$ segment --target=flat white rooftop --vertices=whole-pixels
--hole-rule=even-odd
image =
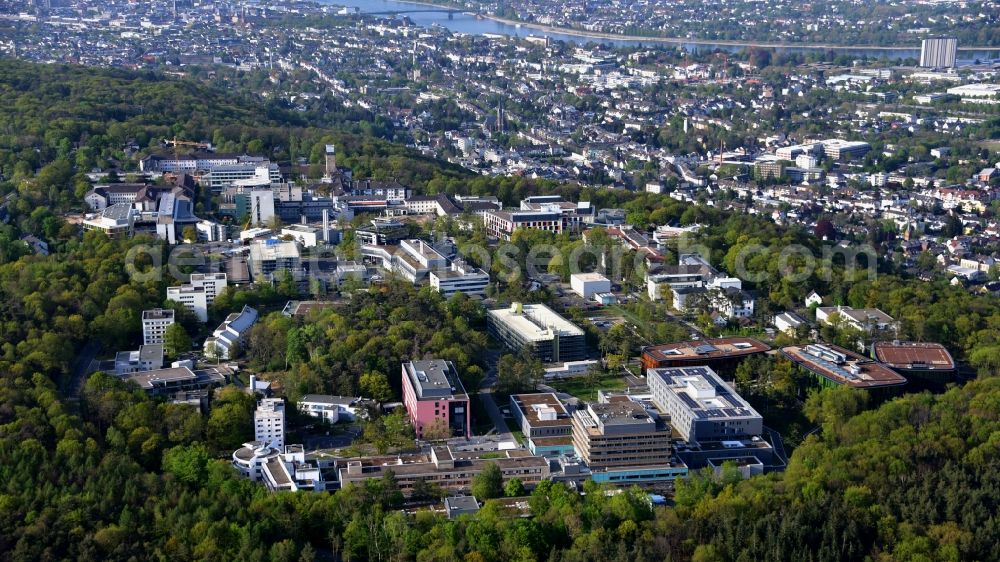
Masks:
[[[492,310],[488,312],[494,319],[520,334],[525,339],[529,341],[545,341],[552,338],[554,332],[561,336],[584,336],[584,331],[543,304],[529,304],[523,305],[516,303],[509,308]]]

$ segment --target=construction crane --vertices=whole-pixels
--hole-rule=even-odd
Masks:
[[[251,201],[250,210],[247,220],[243,227],[243,231],[249,230],[252,223],[255,215],[255,211],[257,207],[257,200],[251,193],[250,197]]]
[[[175,147],[182,146],[191,146],[197,148],[204,149],[208,150],[212,148],[210,143],[187,141],[183,140],[179,140],[175,137],[172,139],[164,139],[162,143],[166,146],[171,146]]]
[[[175,158],[177,155],[177,148],[181,146],[190,146],[198,149],[211,150],[212,146],[210,143],[188,141],[182,140],[178,140],[176,136],[172,139],[164,139],[162,142],[164,146],[171,146],[175,149],[174,152]]]

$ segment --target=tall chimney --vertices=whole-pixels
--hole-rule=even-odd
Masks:
[[[328,209],[322,209],[323,230],[322,235],[324,242],[328,244],[330,243],[329,224],[329,213]]]
[[[251,394],[255,394],[256,384],[256,376],[252,374],[250,375],[249,390]]]

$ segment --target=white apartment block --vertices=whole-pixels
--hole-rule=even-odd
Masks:
[[[208,307],[209,305],[204,287],[196,287],[189,285],[181,285],[167,288],[166,296],[167,300],[177,302],[181,304],[190,311],[202,322],[208,322]]]
[[[442,270],[432,270],[429,275],[430,285],[447,299],[456,293],[461,292],[469,296],[485,296],[485,292],[490,280],[489,275],[481,269],[476,268],[465,262],[459,260],[452,263],[448,269]]]
[[[142,319],[143,341],[143,345],[158,344],[164,343],[164,335],[167,328],[175,322],[175,311],[171,309],[152,309],[143,311]]]
[[[279,448],[284,447],[285,431],[285,404],[282,398],[267,398],[260,401],[254,413],[255,441]]]
[[[201,322],[208,322],[208,308],[214,301],[216,296],[222,292],[228,285],[226,273],[219,273],[205,274],[195,273],[190,276],[189,283],[182,285],[167,288],[167,299],[180,303],[197,316]]]

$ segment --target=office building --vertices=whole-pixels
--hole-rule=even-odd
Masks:
[[[227,274],[223,273],[212,273],[208,274],[192,273],[187,284],[167,288],[167,299],[180,303],[193,313],[201,322],[208,322],[208,308],[214,303],[215,297],[223,291],[228,285]]]
[[[321,243],[335,244],[339,242],[339,232],[333,229],[302,224],[294,224],[282,228],[279,234],[283,237],[290,237],[305,248],[315,247]]]
[[[298,410],[302,413],[320,419],[329,424],[335,424],[341,421],[351,422],[356,421],[363,407],[361,398],[355,397],[336,396],[316,394],[306,394],[301,397],[297,404]]]
[[[213,333],[213,335],[205,340],[203,350],[206,356],[224,360],[232,358],[237,347],[242,344],[251,327],[257,322],[258,312],[253,308],[245,305],[239,313],[231,313],[227,317]]]
[[[278,165],[270,162],[248,162],[216,166],[201,177],[201,184],[207,186],[215,193],[221,193],[227,188],[248,181],[258,184],[268,185],[272,183],[281,183],[283,179]]]
[[[248,442],[232,454],[232,464],[242,476],[253,481],[262,482],[269,491],[326,491],[326,483],[322,474],[321,464],[330,463],[306,455],[302,445],[274,446],[268,443]]]
[[[516,353],[525,352],[529,353],[544,363],[574,361],[586,359],[585,335],[582,330],[543,304],[528,304],[514,303],[510,308],[487,311],[487,327],[490,334],[508,349]]]
[[[244,162],[264,162],[265,158],[245,155],[239,155],[196,151],[189,154],[156,154],[150,155],[140,160],[140,170],[144,172],[175,172],[192,173],[196,171],[207,171],[220,166],[234,165]]]
[[[735,336],[729,337],[684,341],[644,347],[641,356],[643,369],[695,366],[709,366],[717,372],[728,373],[734,371],[737,365],[747,357],[769,351],[771,346],[753,338]]]
[[[462,436],[467,438],[471,436],[469,400],[453,362],[437,359],[406,362],[402,366],[402,379],[403,401],[418,439],[428,434],[434,437],[447,437]]]
[[[166,298],[171,301],[178,302],[191,312],[202,322],[208,322],[208,310],[209,304],[206,292],[204,287],[196,287],[189,284],[178,286],[168,287],[166,291]]]
[[[150,310],[144,310],[142,316],[143,344],[147,345],[152,344],[162,344],[164,341],[164,335],[167,328],[175,322],[175,311],[172,309],[152,309]]]
[[[408,228],[401,222],[395,219],[385,218],[377,218],[371,220],[368,226],[359,228],[355,230],[355,239],[359,245],[395,245],[408,236],[409,232]]]
[[[955,66],[957,49],[957,38],[943,38],[930,38],[922,40],[920,58],[920,66],[927,68],[952,68]]]
[[[402,454],[338,461],[337,473],[341,488],[350,484],[361,485],[367,480],[382,478],[386,471],[392,470],[400,491],[409,496],[417,481],[439,486],[450,492],[470,492],[473,479],[490,463],[499,466],[504,482],[517,477],[528,490],[550,477],[549,460],[533,455],[522,449],[502,451],[456,451],[446,446],[434,446],[429,453]]]
[[[940,344],[928,342],[882,341],[872,344],[872,356],[878,361],[884,364],[905,377],[911,382],[917,381],[931,383],[939,386],[953,381],[957,372],[956,363],[946,348]]]
[[[856,159],[863,157],[870,149],[869,143],[858,141],[849,141],[838,139],[823,140],[823,149],[826,156],[834,160],[841,161],[849,158]]]
[[[153,344],[145,344],[140,346],[139,350],[117,352],[115,360],[115,375],[122,376],[130,374],[155,370],[163,368],[164,358],[164,350],[162,342]]]
[[[590,273],[578,273],[570,275],[571,286],[572,290],[580,296],[587,299],[598,293],[607,293],[611,291],[611,283],[609,279],[600,273],[592,272]]]
[[[292,272],[298,272],[301,268],[300,252],[296,242],[284,241],[275,239],[253,241],[250,247],[249,264],[252,276],[256,280],[264,279],[270,280],[275,272],[281,270]]]
[[[399,276],[414,284],[419,284],[424,282],[432,271],[447,271],[447,259],[428,243],[417,239],[402,240],[398,246],[392,245],[379,246],[365,245],[360,249],[362,257],[366,262],[376,264],[385,271]]]
[[[527,442],[528,449],[532,454],[544,456],[557,456],[573,453],[572,430],[573,426],[571,417],[554,393],[538,393],[510,395],[510,409],[511,415],[520,428]]]
[[[626,397],[613,397],[608,403],[593,403],[574,412],[572,418],[573,429],[572,438],[575,451],[589,469],[593,480],[601,482],[620,482],[673,479],[687,474],[687,467],[675,459],[672,453],[670,426],[656,422],[641,404]]]
[[[266,398],[258,402],[254,415],[255,441],[279,448],[284,447],[285,431],[285,404],[282,398]]]
[[[442,294],[446,299],[458,292],[461,292],[468,296],[485,296],[485,289],[489,285],[490,277],[486,272],[461,260],[456,260],[446,269],[437,269],[429,272],[430,286]]]
[[[861,355],[831,344],[812,344],[804,346],[788,346],[780,350],[783,355],[811,374],[819,386],[830,387],[843,385],[858,389],[869,390],[880,390],[885,389],[896,390],[907,382],[905,378],[884,365]]]
[[[138,214],[130,203],[120,203],[106,207],[97,213],[86,216],[82,223],[83,231],[100,231],[112,239],[120,239],[132,236],[135,222]]]
[[[514,231],[521,228],[526,228],[549,231],[558,234],[564,232],[566,226],[563,215],[559,209],[542,209],[535,211],[506,211],[502,210],[492,211],[486,211],[483,216],[484,224],[489,235],[502,240],[510,241]]]
[[[447,263],[446,258],[425,241],[416,239],[401,240],[398,250],[394,255],[392,270],[400,274],[409,281],[415,284],[423,282],[431,271],[438,270],[445,270]]]
[[[203,396],[208,389],[225,384],[231,374],[231,370],[224,366],[212,367],[194,370],[188,366],[182,366],[179,362],[175,362],[171,367],[133,373],[126,375],[124,380],[134,382],[143,390],[153,396],[168,396],[187,393],[197,396]]]
[[[977,99],[993,99],[1000,94],[1000,84],[982,83],[972,83],[949,88],[945,91],[951,95],[959,96],[966,101]]]
[[[687,441],[713,441],[756,436],[762,432],[762,417],[709,367],[694,367],[651,369],[647,371],[647,381],[655,403],[658,409],[669,416],[672,427]]]

